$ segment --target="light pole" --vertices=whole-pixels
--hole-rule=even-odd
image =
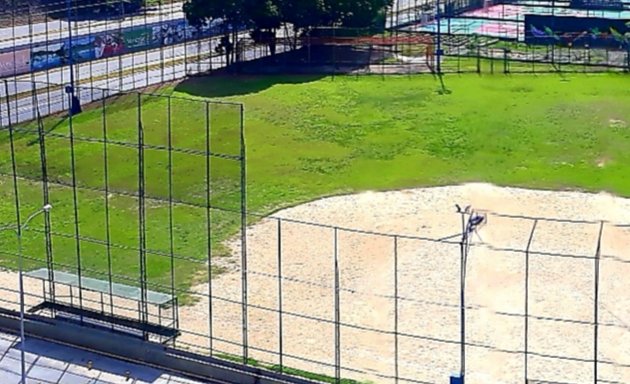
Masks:
[[[20,312],[20,335],[21,343],[20,341],[21,363],[21,384],[26,384],[25,348],[24,314],[24,307],[25,305],[24,300],[23,277],[23,265],[22,242],[22,233],[27,229],[29,222],[42,213],[47,213],[52,209],[52,205],[48,204],[37,211],[33,213],[26,219],[22,225],[14,229],[18,240],[18,258],[19,280],[19,290]]]

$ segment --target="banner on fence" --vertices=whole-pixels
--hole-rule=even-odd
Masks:
[[[97,59],[110,57],[120,55],[125,52],[125,44],[121,35],[119,32],[108,32],[96,36],[94,46],[95,44],[95,58]]]
[[[0,53],[0,77],[10,76],[15,74],[19,74],[26,73],[30,70],[30,51],[27,49],[22,49],[14,52]]]
[[[72,57],[76,62],[80,62],[92,60],[96,58],[95,45],[95,36],[83,36],[73,40],[72,51]]]
[[[124,31],[122,35],[124,45],[127,50],[130,51],[138,50],[142,48],[145,48],[149,45],[151,38],[152,29],[144,27],[140,28]]]
[[[570,5],[571,8],[583,9],[596,10],[603,10],[624,11],[624,5],[621,0],[571,0]]]
[[[617,49],[630,49],[630,20],[584,17],[545,16],[541,15],[525,15],[525,42],[529,44],[544,45],[552,45]]]
[[[61,66],[65,64],[67,55],[65,42],[57,42],[38,47],[34,47],[31,51],[31,69],[34,71],[42,70]]]
[[[195,28],[188,26],[185,21],[177,22],[154,26],[152,27],[151,46],[163,46],[181,43],[188,39],[191,39],[195,37]]]
[[[117,56],[140,50],[183,43],[188,40],[217,35],[222,32],[224,26],[222,19],[217,19],[199,28],[191,26],[184,20],[177,20],[110,31],[99,32],[93,35],[82,35],[73,37],[71,49],[68,39],[44,42],[39,45],[18,47],[15,52],[9,51],[0,52],[0,77],[37,71],[50,69],[68,64],[68,60],[70,53],[74,62],[86,62],[92,60]],[[231,26],[227,26],[225,30],[231,30]],[[244,26],[238,30],[245,30]]]

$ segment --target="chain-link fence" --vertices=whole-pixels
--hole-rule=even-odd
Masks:
[[[418,231],[388,233],[302,218],[299,211],[262,216],[246,211],[245,149],[242,105],[145,93],[76,89],[77,94],[97,95],[79,116],[64,111],[44,119],[39,111],[41,94],[63,90],[31,85],[33,104],[21,105],[16,97],[4,97],[3,128],[0,132],[0,190],[2,201],[15,201],[1,210],[0,255],[3,309],[16,311],[20,292],[15,271],[23,260],[25,301],[29,314],[106,329],[196,353],[335,382],[349,380],[382,382],[441,383],[453,374],[464,374],[469,382],[627,382],[630,378],[627,275],[630,271],[630,226],[594,220],[515,216],[485,211],[444,212],[436,222],[422,222]],[[49,203],[54,208],[21,229],[26,216]],[[19,244],[13,230],[19,228],[22,240]],[[348,208],[350,222],[356,213]],[[67,94],[66,109],[73,102]],[[26,116],[16,124],[14,116]]]

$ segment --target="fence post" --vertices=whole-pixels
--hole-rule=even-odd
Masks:
[[[279,366],[281,374],[284,370],[284,366],[283,359],[284,355],[283,350],[284,350],[283,335],[283,314],[282,271],[282,223],[281,219],[277,219],[277,262],[278,284],[278,319],[279,323],[278,327],[279,359]]]
[[[107,102],[105,92],[103,91],[101,107],[102,109],[102,121],[103,143],[103,173],[104,195],[105,224],[106,238],[106,247],[108,271],[108,290],[110,302],[110,314],[114,317],[113,286],[113,268],[111,246],[110,206],[109,191],[109,164],[108,141],[107,107]]]
[[[462,236],[460,244],[460,378],[463,379],[466,371],[466,324],[465,301],[465,283],[466,265],[468,242],[468,228],[465,217],[467,213],[465,212],[461,212],[461,216]]]
[[[35,84],[33,84],[33,93],[34,111],[37,115],[40,157],[42,180],[43,206],[49,205],[50,201],[49,194],[47,157],[46,148],[46,143],[45,138],[46,134],[44,125],[41,114],[39,111],[39,101],[37,95],[37,90]],[[54,265],[52,243],[50,211],[44,211],[45,237],[46,258],[48,273],[49,287],[51,302],[55,303]],[[52,313],[54,314],[56,310],[52,309]]]
[[[599,343],[598,345],[599,327],[599,290],[600,268],[601,243],[604,225],[603,220],[600,224],[597,247],[594,262],[594,368],[594,384],[598,384],[598,351]]]
[[[394,376],[395,384],[398,384],[399,380],[399,312],[398,289],[398,236],[394,236],[394,356],[395,374]]]
[[[240,187],[241,197],[241,240],[241,273],[242,295],[242,326],[243,348],[243,360],[244,364],[248,364],[248,284],[247,243],[247,197],[246,188],[247,184],[246,171],[246,149],[244,129],[244,108],[242,104],[240,107],[240,170],[241,182]]]
[[[77,264],[79,306],[81,310],[83,309],[82,284],[82,273],[81,252],[80,229],[77,183],[75,153],[74,136],[73,121],[74,117],[73,110],[73,102],[74,92],[71,86],[65,89],[69,99],[68,114],[69,138],[70,146],[71,166],[73,201],[75,248],[75,253]],[[83,315],[80,315],[80,323],[83,324]]]
[[[477,58],[476,62],[477,66],[477,73],[480,74],[481,72],[481,57],[480,46],[478,42],[477,44]]]
[[[142,95],[138,91],[137,96],[137,100],[138,158],[138,209],[139,231],[138,235],[139,239],[140,292],[140,318],[142,323],[148,323],[148,311],[147,274],[146,237],[146,220],[145,197],[145,167],[144,163],[145,159],[144,148],[144,135],[142,121]],[[148,341],[148,333],[143,330],[143,338]]]
[[[335,316],[335,383],[340,384],[341,380],[341,346],[340,323],[340,293],[338,249],[338,229],[336,226],[334,229],[334,294]]]
[[[538,219],[536,219],[533,224],[528,241],[525,254],[525,297],[524,302],[525,300],[524,337],[524,384],[528,384],[528,362],[529,346],[528,342],[529,330],[529,279],[530,257],[530,248],[533,241],[534,233],[536,229],[538,223]]]
[[[213,353],[213,309],[212,254],[212,225],[211,208],[212,204],[211,195],[212,188],[211,175],[211,137],[210,106],[209,102],[205,101],[205,116],[206,172],[206,220],[207,240],[208,276],[208,319],[209,353],[211,357]]]
[[[509,64],[508,55],[510,52],[510,50],[506,48],[504,50],[504,58],[503,56],[504,62],[504,74],[508,74],[510,72],[509,69]]]

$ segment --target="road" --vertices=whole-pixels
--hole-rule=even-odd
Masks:
[[[118,19],[75,21],[71,22],[72,32],[74,36],[93,34],[97,32],[106,31],[110,30],[115,31],[122,28],[172,20],[184,20],[184,15],[181,2],[178,2],[157,7],[153,7],[139,14]],[[67,27],[68,25],[65,20],[55,20],[50,22],[4,28],[0,28],[0,50],[11,49],[21,46],[26,46],[50,40],[56,40],[68,37]]]
[[[158,49],[77,65],[75,69],[76,74],[77,94],[83,105],[123,91],[128,91],[183,78],[190,75],[224,67],[225,59],[223,55],[218,55],[213,51],[219,40],[217,37],[166,47],[162,50]],[[21,76],[9,80],[0,89],[0,127],[6,127],[10,120],[12,124],[34,119],[38,110],[32,106],[37,105],[41,116],[68,110],[68,98],[64,91],[63,85],[69,82],[69,68],[65,67],[45,72]],[[267,55],[261,47],[245,49],[241,60],[247,61]],[[10,96],[10,109],[6,102],[7,89]],[[240,38],[245,37],[248,33],[241,33]],[[33,89],[37,90],[33,96]],[[51,86],[47,84],[60,84]],[[93,74],[90,79],[89,73]]]

